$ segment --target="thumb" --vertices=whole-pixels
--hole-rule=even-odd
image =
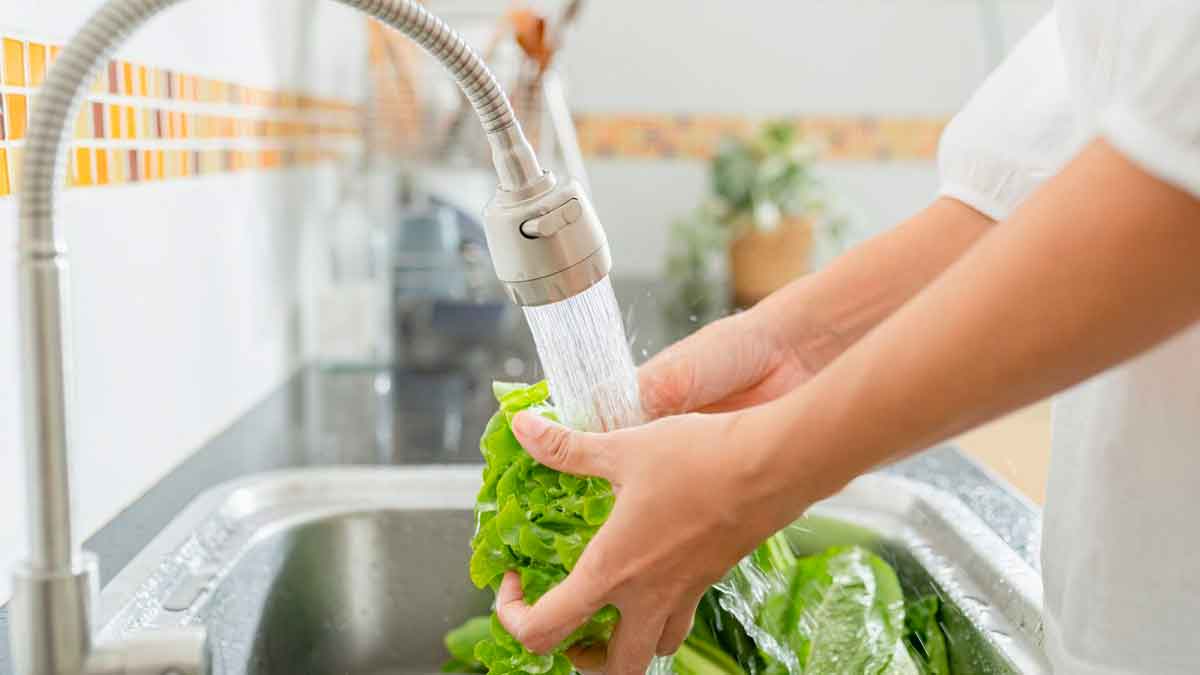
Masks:
[[[510,571],[505,576],[496,600],[496,614],[501,623],[510,634],[532,652],[542,654],[550,652],[592,616],[604,603],[591,591],[589,585],[580,581],[578,575],[570,575],[544,595],[532,606],[525,602],[518,574]]]
[[[535,460],[553,469],[575,475],[596,476],[612,480],[615,476],[613,455],[608,451],[603,435],[574,431],[535,413],[523,411],[514,416],[512,429],[519,442]]]

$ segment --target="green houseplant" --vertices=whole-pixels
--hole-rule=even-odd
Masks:
[[[729,262],[735,301],[742,306],[750,305],[809,270],[814,246],[814,231],[820,229],[838,239],[844,222],[833,214],[824,185],[814,174],[813,167],[818,153],[814,146],[801,140],[795,125],[787,122],[772,122],[764,125],[754,134],[746,138],[729,138],[722,143],[711,165],[711,186],[723,210],[720,218],[729,230]]]
[[[840,250],[848,221],[843,211],[833,205],[830,192],[813,171],[818,154],[817,147],[802,140],[793,122],[770,122],[748,136],[724,138],[710,164],[710,198],[672,223],[665,269],[675,292],[667,315],[687,332],[728,312],[730,299],[740,306],[748,306],[810,269],[815,246],[819,241],[825,254]]]

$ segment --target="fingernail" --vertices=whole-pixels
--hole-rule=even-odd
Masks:
[[[552,423],[542,416],[535,413],[524,411],[515,416],[513,420],[513,427],[514,431],[517,435],[532,439],[536,439],[542,436],[551,427]]]

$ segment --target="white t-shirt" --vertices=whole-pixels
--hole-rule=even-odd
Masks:
[[[1053,452],[1044,521],[1042,554],[1046,617],[1046,645],[1057,674],[1142,673],[1164,675],[1200,673],[1200,328],[1198,324],[1158,347],[1063,394],[1055,404]],[[1200,198],[1200,0],[1058,0],[1054,12],[1038,24],[946,129],[938,152],[944,191],[1001,222],[1048,177],[1054,174],[1090,140],[1102,137],[1146,171]]]

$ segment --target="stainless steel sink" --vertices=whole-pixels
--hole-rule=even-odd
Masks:
[[[471,509],[479,482],[479,467],[307,469],[255,476],[216,488],[195,501],[103,590],[98,618],[103,637],[130,637],[155,627],[207,624],[214,672],[223,675],[374,675],[438,671],[446,655],[441,642],[445,630],[489,609],[490,594],[476,591],[467,579],[468,542],[473,528]],[[1035,573],[958,502],[926,486],[891,477],[867,476],[854,483],[842,494],[815,507],[803,527],[795,529],[794,543],[801,549],[854,541],[873,547],[894,562],[907,586],[941,592],[948,602],[946,627],[952,644],[976,673],[1042,672],[1047,669],[1040,648],[1040,590]]]

